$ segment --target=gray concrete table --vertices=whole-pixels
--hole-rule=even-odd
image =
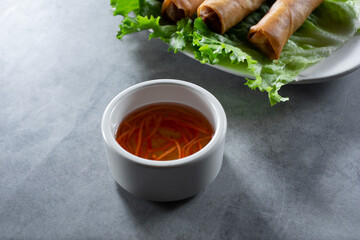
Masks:
[[[0,6],[0,239],[273,239],[360,239],[360,70],[330,82],[307,85],[288,85],[281,90],[282,95],[290,97],[290,101],[270,107],[266,94],[252,91],[243,85],[244,79],[220,71],[199,63],[181,54],[168,53],[166,45],[158,40],[147,41],[146,33],[130,35],[120,41],[115,38],[120,18],[112,16],[107,1],[49,1],[1,0]],[[101,116],[108,103],[117,93],[134,84],[155,78],[175,78],[195,83],[209,90],[221,101],[228,116],[228,131],[223,167],[216,180],[197,196],[180,202],[161,204],[137,199],[117,186],[108,169],[100,127]]]

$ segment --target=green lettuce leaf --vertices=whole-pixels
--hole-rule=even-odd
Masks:
[[[121,25],[120,26],[120,30],[118,33],[117,37],[120,39],[124,36],[131,33],[138,32],[151,29],[152,31],[149,35],[149,39],[154,38],[159,38],[167,42],[168,42],[168,40],[173,34],[176,30],[176,26],[172,25],[159,25],[160,17],[154,18],[153,16],[149,17],[137,15],[136,17],[130,17],[126,16],[123,20]]]
[[[131,12],[137,11],[139,8],[139,1],[137,0],[110,0],[110,2],[111,6],[115,8],[114,11],[114,15],[121,15],[126,16]]]
[[[209,30],[200,18],[193,20],[185,18],[173,25],[160,17],[161,2],[154,0],[111,0],[111,6],[115,8],[114,15],[124,15],[117,37],[121,38],[128,34],[145,30],[149,30],[149,38],[159,38],[169,45],[169,51],[192,51],[195,58],[202,63],[219,64],[235,69],[239,69],[254,77],[247,79],[245,85],[252,89],[257,89],[268,94],[269,100],[271,105],[288,100],[288,98],[280,96],[279,91],[282,86],[296,80],[299,73],[309,66],[318,62],[327,57],[352,37],[356,32],[360,32],[359,26],[360,6],[360,0],[325,0],[308,18],[304,23],[290,38],[284,48],[279,60],[272,61],[248,43],[247,36],[250,27],[254,25],[264,16],[271,6],[272,1],[268,1],[237,25],[223,35],[217,34]],[[128,16],[130,12],[134,13],[133,17]]]

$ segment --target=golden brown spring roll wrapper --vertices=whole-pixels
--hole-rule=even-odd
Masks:
[[[255,25],[251,27],[248,36],[249,41],[252,43],[270,58],[273,59],[279,59],[281,53],[285,44],[290,37],[304,22],[314,9],[318,7],[324,0],[277,0],[270,9],[268,13]]]
[[[205,23],[212,31],[222,34],[245,18],[249,14],[259,8],[266,0],[205,0],[199,7],[197,11],[197,15],[202,18]]]
[[[182,18],[187,17],[191,18],[196,12],[196,11],[199,6],[204,0],[164,0],[162,7],[161,14],[176,22],[177,21],[181,20]]]

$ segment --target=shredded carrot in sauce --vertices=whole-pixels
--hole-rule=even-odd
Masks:
[[[212,138],[214,131],[212,126],[202,113],[195,109],[186,105],[175,103],[157,103],[144,106],[135,110],[126,116],[120,124],[115,137],[116,141],[127,151],[137,156],[147,159],[159,161],[173,160],[186,157],[200,150],[208,144]]]

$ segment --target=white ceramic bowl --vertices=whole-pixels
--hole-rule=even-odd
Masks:
[[[184,81],[168,79],[146,81],[128,88],[115,97],[109,104],[104,112],[101,125],[103,137],[105,141],[109,168],[114,178],[119,185],[127,191],[139,197],[153,201],[173,201],[187,198],[197,194],[215,179],[219,172],[222,164],[227,124],[226,116],[222,106],[216,98],[210,93],[204,89],[194,84]],[[158,102],[173,102],[185,104],[193,107],[203,113],[213,126],[214,130],[214,135],[212,139],[204,148],[190,156],[176,160],[164,161],[158,161],[143,159],[132,154],[123,149],[115,140],[115,135],[118,127],[123,118],[130,112],[142,106]]]

